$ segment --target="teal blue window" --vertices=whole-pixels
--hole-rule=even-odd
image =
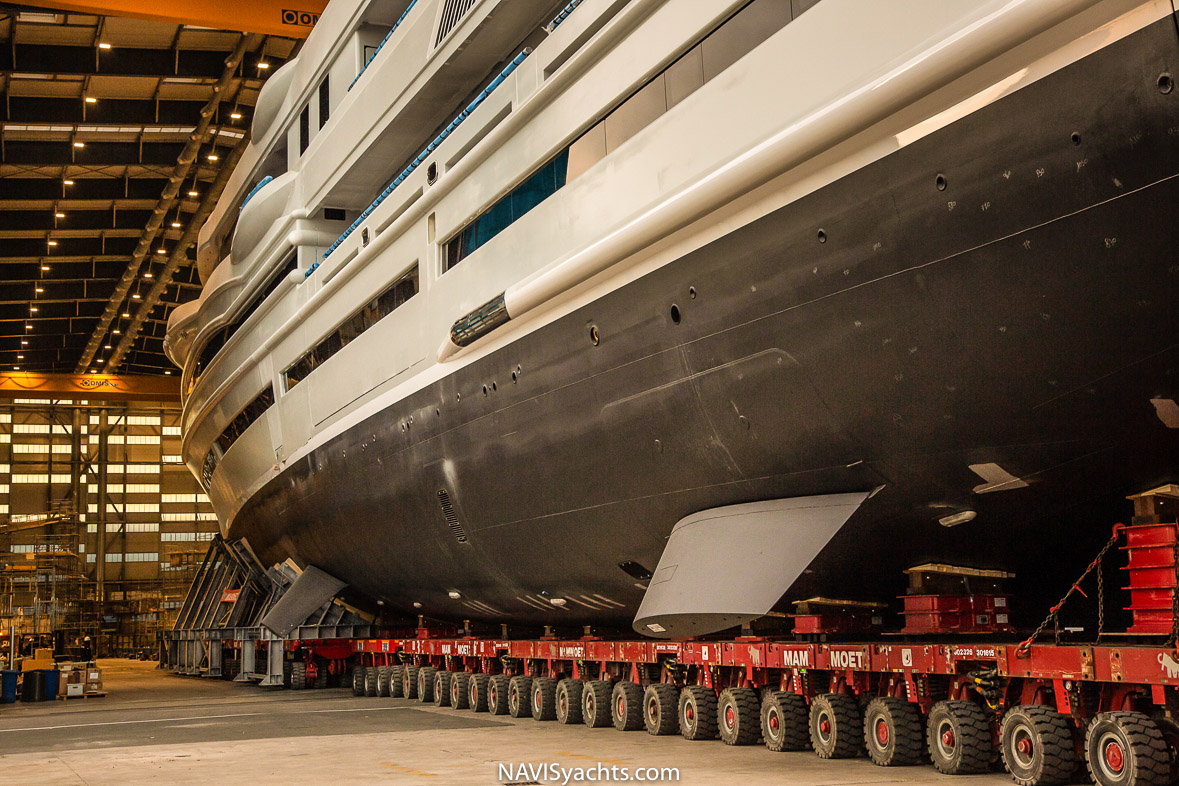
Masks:
[[[568,149],[560,153],[470,223],[446,245],[446,270],[450,269],[493,238],[566,184],[568,161]]]

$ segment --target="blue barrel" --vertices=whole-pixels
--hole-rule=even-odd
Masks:
[[[17,699],[17,688],[19,673],[17,670],[0,670],[0,703],[15,703]]]
[[[44,691],[45,691],[44,700],[52,700],[57,698],[61,670],[55,669],[43,669],[45,686]]]

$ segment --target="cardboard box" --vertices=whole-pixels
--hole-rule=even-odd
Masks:
[[[34,659],[39,660],[44,660],[53,661],[53,651],[49,648],[37,648],[34,652]]]
[[[67,697],[79,697],[83,695],[84,684],[78,682],[66,684],[66,693]]]
[[[27,658],[21,661],[21,672],[33,670],[50,669],[56,667],[52,659],[46,660],[41,660],[33,658]]]

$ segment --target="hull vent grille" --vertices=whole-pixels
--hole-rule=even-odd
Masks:
[[[446,489],[439,489],[437,494],[444,516],[452,534],[459,543],[467,543],[467,535],[456,514],[449,494]]]
[[[477,0],[445,0],[434,46],[438,46],[465,15],[474,5]]]

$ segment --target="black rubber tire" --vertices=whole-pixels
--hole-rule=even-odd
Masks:
[[[433,676],[432,699],[434,705],[440,707],[448,707],[450,704],[450,684],[452,675],[449,670],[441,669],[435,671]]]
[[[757,690],[751,688],[725,688],[718,697],[718,708],[717,712],[719,737],[726,745],[748,745],[756,743],[760,737],[760,709]]]
[[[471,710],[475,712],[488,712],[488,688],[490,680],[490,676],[486,674],[478,673],[470,676],[468,683],[468,705]]]
[[[1160,728],[1154,720],[1142,713],[1129,711],[1102,713],[1096,716],[1087,729],[1085,739],[1085,755],[1087,768],[1094,783],[1103,786],[1163,786],[1171,781],[1171,756],[1167,742]],[[1116,757],[1111,755],[1116,748]]]
[[[523,718],[531,716],[531,693],[532,677],[525,675],[517,675],[510,678],[507,693],[508,714],[514,718]]]
[[[1078,763],[1069,719],[1050,707],[1042,705],[1025,705],[1011,708],[1003,718],[1000,733],[1001,752],[1005,767],[1019,786],[1037,786],[1066,783],[1076,771]],[[1029,752],[1025,753],[1019,749],[1021,740],[1027,740]]]
[[[389,698],[402,698],[404,695],[404,689],[403,674],[404,666],[400,664],[390,665],[389,688]]]
[[[425,703],[433,703],[434,676],[437,669],[431,666],[424,666],[418,669],[417,678],[417,697],[420,702]]]
[[[711,740],[717,738],[717,711],[718,703],[716,693],[711,689],[698,685],[688,685],[681,691],[678,709],[678,718],[681,736],[689,740]]]
[[[402,670],[402,675],[403,697],[407,699],[417,699],[418,677],[419,667],[413,664],[404,664]]]
[[[767,749],[774,752],[802,751],[810,749],[809,734],[809,709],[805,700],[801,695],[785,692],[772,692],[763,699],[761,706],[761,734]]]
[[[377,696],[382,697],[389,697],[390,666],[386,665],[384,666],[379,666],[377,670]]]
[[[928,716],[926,738],[928,752],[936,769],[943,774],[952,775],[979,774],[989,771],[994,755],[993,738],[989,721],[983,710],[974,702],[962,700],[940,701],[932,706]]]
[[[863,740],[862,729],[862,716],[858,702],[851,696],[830,693],[815,696],[811,704],[808,726],[812,748],[819,757],[825,759],[853,758],[861,752]]]
[[[644,728],[643,715],[643,690],[639,684],[623,680],[614,684],[611,694],[610,703],[611,720],[615,729],[621,731],[636,731]]]
[[[450,705],[453,709],[460,710],[469,709],[468,700],[469,681],[472,674],[465,672],[457,672],[452,675],[450,681]]]
[[[327,663],[318,662],[316,665],[316,676],[312,687],[316,689],[323,689],[327,687],[329,683],[329,675]]]
[[[582,721],[588,728],[602,728],[612,725],[611,704],[611,682],[603,680],[592,680],[585,683],[582,695]]]
[[[290,683],[289,687],[293,690],[303,690],[307,688],[306,671],[306,663],[302,661],[293,661],[291,665]]]
[[[510,680],[508,676],[500,674],[489,677],[487,692],[487,704],[489,713],[493,715],[509,715],[509,709],[508,695]]]
[[[533,719],[539,721],[549,721],[556,720],[556,680],[548,677],[538,677],[533,680],[530,690],[530,706]]]
[[[288,660],[284,660],[283,665],[283,686],[286,690],[291,688],[291,679],[293,664],[293,662]]]
[[[923,753],[923,725],[917,706],[905,700],[894,697],[876,697],[869,702],[864,712],[864,739],[868,757],[879,766],[912,766],[922,763]]]
[[[556,705],[556,718],[559,723],[566,724],[582,724],[582,710],[581,706],[584,682],[580,680],[566,678],[559,681],[556,687],[555,701]]]
[[[364,695],[365,667],[361,665],[355,665],[351,671],[351,682],[352,692],[354,696],[360,696]]]
[[[677,733],[679,725],[678,720],[678,704],[679,692],[674,684],[664,683],[656,683],[649,685],[645,688],[642,705],[644,725],[648,733],[654,736],[664,736]]]
[[[380,667],[374,666],[368,666],[365,671],[364,695],[368,697],[374,697],[378,695],[379,672]]]

